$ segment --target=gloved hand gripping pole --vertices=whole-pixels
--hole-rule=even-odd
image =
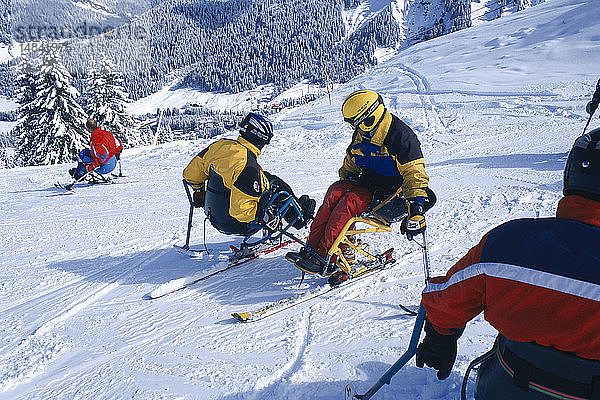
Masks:
[[[586,107],[586,111],[589,115],[589,117],[583,131],[583,135],[584,134],[594,114],[600,103],[600,78],[597,84],[596,88],[591,101],[589,102],[588,103]]]

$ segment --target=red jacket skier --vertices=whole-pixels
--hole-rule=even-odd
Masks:
[[[427,316],[425,328],[426,336],[417,352],[417,366],[426,364],[438,370],[438,379],[449,377],[456,355],[456,342],[467,322],[483,311],[486,320],[498,330],[499,334],[494,348],[479,369],[475,398],[488,400],[503,399],[600,399],[600,233],[600,128],[577,139],[568,158],[564,175],[564,197],[559,201],[556,218],[513,220],[493,229],[442,277],[433,277],[423,293],[422,300]]]
[[[90,148],[93,161],[91,164],[92,169],[95,169],[104,164],[113,156],[117,156],[118,159],[123,149],[122,143],[111,133],[100,128],[94,120],[88,120],[86,127],[91,134],[90,141]]]
[[[68,172],[76,179],[78,179],[87,173],[94,170],[101,174],[107,174],[113,171],[116,166],[118,160],[123,149],[122,143],[111,133],[100,128],[94,119],[89,119],[86,123],[86,128],[90,134],[90,149],[85,149],[80,152],[79,156],[80,160],[77,168],[72,169]]]

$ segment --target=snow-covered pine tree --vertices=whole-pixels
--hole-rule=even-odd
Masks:
[[[24,156],[30,153],[30,137],[33,137],[38,131],[39,125],[37,121],[38,116],[33,105],[36,99],[38,88],[36,83],[39,76],[39,66],[35,64],[34,60],[30,60],[27,55],[24,55],[22,60],[17,67],[18,74],[16,83],[17,83],[18,120],[17,124],[11,132],[13,137],[17,139],[17,148],[22,150]],[[18,156],[19,161],[26,164],[25,160],[21,160],[22,157]]]
[[[75,161],[77,160],[79,151],[88,146],[88,137],[84,127],[85,119],[84,111],[75,99],[78,95],[77,90],[70,83],[71,76],[63,65],[57,52],[52,50],[44,53],[40,72],[35,82],[35,99],[29,103],[23,110],[22,118],[30,122],[26,125],[19,123],[20,137],[17,150],[19,160],[22,165],[44,165]]]
[[[0,44],[10,45],[11,41],[10,31],[11,17],[11,5],[9,0],[0,0]]]
[[[148,138],[142,137],[139,127],[139,122],[126,111],[126,105],[131,101],[128,94],[124,89],[123,80],[114,70],[114,64],[103,54],[101,54],[99,65],[91,70],[84,96],[85,102],[85,109],[90,118],[94,118],[102,128],[111,132],[122,142],[125,148],[148,144]]]
[[[532,6],[532,4],[531,0],[517,0],[517,11],[521,11]]]
[[[166,123],[163,123],[158,134],[158,142],[159,144],[171,142],[174,140],[174,134],[170,125]]]

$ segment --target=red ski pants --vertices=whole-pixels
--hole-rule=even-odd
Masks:
[[[320,255],[325,258],[329,249],[333,244],[335,240],[342,230],[344,226],[351,217],[359,215],[367,209],[372,199],[372,192],[354,182],[346,181],[337,181],[330,186],[325,196],[323,203],[320,207],[311,225],[307,244]]]

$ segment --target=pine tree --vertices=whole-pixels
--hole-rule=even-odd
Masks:
[[[35,102],[38,90],[36,83],[39,76],[39,66],[34,64],[35,63],[26,56],[24,56],[22,61],[18,64],[17,87],[18,85],[17,100],[19,105],[18,110],[18,121],[12,132],[13,137],[17,138],[17,148],[23,150],[23,155],[30,154],[30,142],[29,138],[39,133],[37,121],[38,115],[35,111],[33,104]]]
[[[159,144],[171,142],[174,140],[174,134],[171,127],[168,123],[163,123],[158,134],[158,142]]]
[[[11,5],[9,0],[0,0],[0,43],[10,45],[11,41],[10,31],[11,17],[12,19],[11,12]]]
[[[524,9],[532,6],[531,1],[532,0],[517,0],[517,11],[521,11],[524,10]]]
[[[44,165],[75,161],[77,160],[79,151],[87,146],[88,138],[84,128],[85,116],[82,108],[75,100],[78,95],[77,91],[70,83],[71,76],[62,64],[59,55],[55,50],[44,54],[40,72],[35,82],[35,98],[25,107],[21,107],[23,123],[19,123],[19,129],[20,137],[18,147],[18,158],[23,165]]]
[[[119,75],[114,72],[114,65],[103,53],[101,59],[99,66],[91,71],[85,97],[85,107],[87,112],[90,117],[95,119],[103,129],[107,130],[114,134],[123,144],[126,148],[147,144],[141,135],[138,122],[126,110],[126,105],[131,101],[128,94],[124,89],[123,80]]]

